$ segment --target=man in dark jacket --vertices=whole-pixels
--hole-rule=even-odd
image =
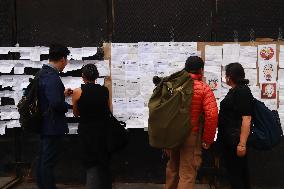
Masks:
[[[65,133],[68,133],[68,127],[66,118],[65,114],[68,110],[68,105],[65,101],[65,97],[72,95],[72,89],[65,89],[63,84],[60,78],[59,73],[64,69],[68,62],[67,60],[67,56],[70,52],[67,47],[57,44],[50,46],[49,55],[49,63],[43,65],[39,81],[39,102],[41,110],[43,114],[43,121],[41,127],[41,139],[39,157],[37,171],[37,184],[40,189],[56,189],[56,187],[54,179],[53,170],[56,164],[56,160],[59,150],[60,143]]]

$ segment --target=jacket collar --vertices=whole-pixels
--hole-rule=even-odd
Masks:
[[[42,68],[45,69],[51,70],[52,71],[58,74],[59,74],[59,72],[52,64],[46,63],[48,64],[44,64]]]
[[[189,76],[193,79],[197,80],[201,80],[202,79],[202,75],[201,74],[197,74],[189,73]]]

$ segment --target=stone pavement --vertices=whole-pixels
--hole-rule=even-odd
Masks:
[[[163,189],[163,184],[142,183],[141,183],[117,183],[113,184],[113,189]],[[36,184],[34,183],[23,183],[13,188],[18,189],[37,189]],[[58,189],[85,189],[84,186],[80,185],[63,185],[61,184],[56,186],[58,186]],[[198,185],[197,184],[196,189],[214,189],[214,187],[209,188],[211,187],[208,185]]]

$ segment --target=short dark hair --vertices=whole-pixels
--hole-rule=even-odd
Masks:
[[[235,84],[249,84],[249,80],[245,79],[245,73],[244,69],[240,63],[232,63],[228,64],[225,68],[225,72],[226,76],[230,78]]]
[[[67,57],[70,53],[70,52],[66,46],[59,44],[52,44],[51,46],[50,44],[49,53],[49,60],[52,61],[58,61],[63,58],[67,58]]]
[[[82,73],[85,78],[89,81],[94,81],[99,77],[99,73],[97,68],[96,65],[92,64],[87,64],[83,66],[81,70]]]
[[[195,73],[196,74],[201,73],[201,69],[205,68],[204,67],[204,62],[201,57],[195,56],[192,56],[188,57],[185,64],[185,68],[184,68],[187,72],[191,73]]]

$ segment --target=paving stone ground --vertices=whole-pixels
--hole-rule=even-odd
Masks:
[[[163,189],[163,184],[142,183],[141,183],[117,183],[113,184],[113,189]],[[21,184],[13,188],[18,189],[37,189],[37,187],[35,183],[21,183]],[[58,189],[85,189],[85,187],[81,185],[68,185],[60,184],[56,186],[58,186]],[[208,185],[198,185],[197,184],[196,189],[211,189],[213,188]]]

